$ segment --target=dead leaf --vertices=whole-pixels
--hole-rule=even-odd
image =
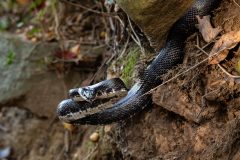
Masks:
[[[62,51],[56,51],[55,54],[56,57],[61,59],[68,60],[72,60],[77,58],[77,56],[73,53],[71,51],[63,50],[64,51],[60,50]]]
[[[236,32],[232,31],[230,32],[225,34],[221,36],[221,37],[215,44],[213,48],[210,53],[209,64],[218,64],[226,58],[228,54],[230,49],[234,48],[240,41],[240,31]]]
[[[84,60],[84,56],[81,54],[80,50],[81,52],[80,47],[80,45],[78,44],[74,46],[70,49],[70,52],[74,54],[75,56],[76,54],[76,59],[81,60],[85,61]]]
[[[214,39],[216,38],[216,36],[223,30],[219,27],[215,28],[212,27],[210,20],[210,16],[206,16],[200,17],[201,16],[196,16],[197,20],[198,20],[198,24],[196,26],[199,30],[201,33],[204,40],[205,41],[209,43],[210,42]]]

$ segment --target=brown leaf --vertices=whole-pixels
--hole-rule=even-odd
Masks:
[[[68,60],[72,60],[77,58],[77,56],[73,53],[70,51],[64,50],[62,51],[57,51],[55,52],[55,56],[61,59]]]
[[[206,16],[200,17],[201,16],[196,16],[198,21],[198,24],[195,26],[198,28],[201,33],[204,40],[204,41],[209,42],[216,38],[216,36],[223,30],[219,27],[215,28],[212,27],[210,20],[210,16]]]
[[[215,44],[213,48],[210,53],[209,64],[217,64],[224,60],[227,56],[229,52],[229,50],[235,47],[240,41],[240,31],[236,32],[232,31],[230,32],[225,34],[221,36],[221,37]]]

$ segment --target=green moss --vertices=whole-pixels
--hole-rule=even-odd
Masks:
[[[128,55],[124,58],[122,60],[123,66],[122,75],[121,73],[121,78],[127,86],[128,88],[131,84],[133,79],[133,75],[136,63],[138,62],[141,52],[139,48],[136,46],[134,46],[130,48]]]
[[[86,152],[90,152],[94,147],[94,143],[89,140],[87,140],[84,144],[84,148]]]
[[[239,75],[240,75],[240,59],[238,59],[237,64],[236,62],[235,68]]]

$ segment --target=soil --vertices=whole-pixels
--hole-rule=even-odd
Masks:
[[[240,141],[239,137],[240,133],[239,126],[240,126],[239,83],[237,79],[232,78],[215,65],[208,65],[207,62],[201,63],[207,56],[194,46],[197,45],[197,36],[196,34],[189,38],[186,47],[186,54],[184,63],[164,76],[165,82],[178,74],[184,73],[165,84],[160,86],[153,94],[153,106],[150,110],[127,122],[116,126],[115,130],[118,130],[117,137],[122,137],[116,139],[125,158],[140,159],[233,159],[235,160],[240,159]],[[240,19],[240,8],[234,3],[224,1],[219,9],[215,13],[214,21],[215,26],[222,26],[224,34],[230,31],[238,31],[240,27],[238,23]],[[240,50],[239,45],[233,49],[230,54],[233,54],[220,64],[225,67],[229,73],[236,75],[236,63],[239,59]],[[204,46],[205,44],[201,39],[198,46]],[[211,47],[204,50],[209,53]],[[192,67],[198,64],[200,64],[196,67]]]
[[[60,160],[65,159],[161,159],[229,159],[236,160],[240,159],[240,86],[238,79],[231,78],[215,65],[210,65],[203,63],[185,74],[162,86],[153,93],[153,105],[140,114],[127,121],[107,126],[86,126],[70,127],[70,130],[66,130],[56,117],[48,118],[40,117],[28,110],[16,106],[0,108],[0,148],[11,147],[11,152],[8,159],[38,160],[43,159],[49,160],[54,159]],[[238,31],[240,28],[240,8],[236,3],[240,4],[240,1],[231,1],[225,0],[215,14],[214,21],[215,26],[221,26],[224,34],[230,31]],[[206,55],[200,52],[194,45],[197,44],[196,35],[189,38],[186,48],[186,57],[184,63],[164,76],[166,80],[181,72],[206,59]],[[230,74],[238,74],[234,66],[239,59],[240,51],[238,44],[234,49],[229,57],[222,64]],[[89,138],[92,133],[97,133],[100,137],[98,141],[94,142]],[[204,45],[201,40],[200,45]],[[210,51],[209,47],[206,51]]]

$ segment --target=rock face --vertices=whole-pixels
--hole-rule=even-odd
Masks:
[[[35,44],[25,41],[20,38],[16,38],[16,36],[7,34],[1,34],[0,37],[0,103],[5,105],[10,103],[13,105],[21,106],[30,110],[40,116],[45,116],[49,117],[55,115],[56,106],[62,99],[66,97],[68,86],[72,87],[78,82],[74,82],[74,79],[81,79],[78,74],[72,74],[70,80],[70,77],[65,85],[64,77],[60,77],[54,72],[49,70],[46,63],[47,57],[49,58],[54,51],[58,50],[58,44],[54,43],[44,43],[40,42]],[[65,80],[68,79],[66,75]],[[74,78],[76,76],[79,78]]]
[[[173,24],[177,20],[181,17],[192,4],[194,0],[173,0],[169,1],[163,0],[128,0],[116,0],[116,1],[119,5],[130,17],[142,30],[149,40],[151,45],[155,48],[158,49],[161,47],[162,43],[165,38],[167,32]],[[128,4],[131,3],[131,5]]]

